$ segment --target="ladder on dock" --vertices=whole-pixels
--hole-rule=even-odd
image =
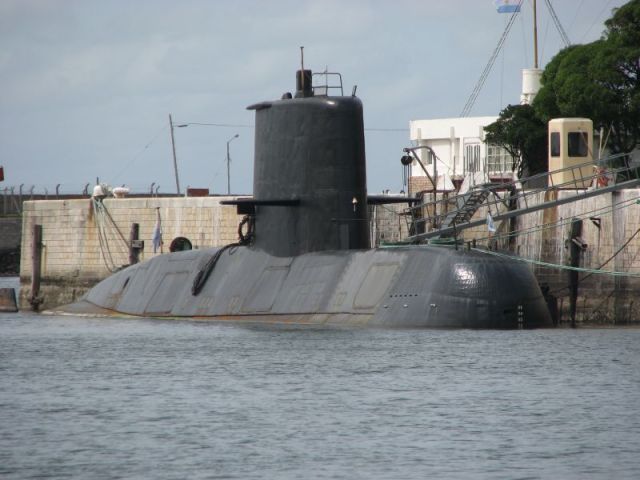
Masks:
[[[456,208],[448,213],[446,215],[442,221],[440,228],[445,228],[464,223],[469,222],[478,209],[483,205],[491,193],[488,187],[476,189],[467,192],[464,194],[456,196],[453,200],[455,203]]]

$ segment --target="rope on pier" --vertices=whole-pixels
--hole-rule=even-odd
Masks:
[[[108,271],[112,273],[122,268],[122,265],[117,265],[113,257],[114,257],[109,244],[108,228],[116,231],[116,240],[119,239],[125,247],[125,252],[128,252],[128,243],[124,236],[101,200],[95,197],[91,197],[92,204],[95,216],[95,220],[102,259]],[[110,236],[113,238],[113,234]]]

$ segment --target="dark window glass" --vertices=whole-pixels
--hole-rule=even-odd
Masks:
[[[551,135],[550,142],[550,146],[551,156],[554,157],[559,157],[560,155],[560,133],[558,132],[552,132]]]
[[[568,153],[569,157],[585,157],[588,155],[587,134],[586,132],[569,132],[568,137]]]

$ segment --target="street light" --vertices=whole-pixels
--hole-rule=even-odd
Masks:
[[[172,117],[170,113],[169,115],[170,128],[171,138],[172,149],[173,155],[173,160],[175,177],[177,192],[178,196],[181,194],[179,180],[176,153],[174,135],[174,125],[172,121]],[[182,127],[184,125],[178,125],[178,127]]]
[[[239,137],[239,134],[235,134],[234,136],[229,139],[226,143],[227,173],[227,195],[230,195],[230,160],[231,162],[230,155],[230,151],[229,146],[230,144],[234,139]]]
[[[176,184],[178,194],[180,194],[180,189],[178,177],[178,173],[176,155],[174,135],[174,128],[181,128],[188,127],[192,125],[222,127],[252,127],[252,125],[236,124],[201,123],[197,122],[191,122],[180,124],[174,124],[171,115],[169,115],[173,156]],[[239,137],[239,134],[236,134],[226,142],[227,181],[227,194],[230,195],[230,164],[231,160],[230,155],[230,149],[229,145],[234,139]]]

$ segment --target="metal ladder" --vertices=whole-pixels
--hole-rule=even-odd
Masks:
[[[462,195],[455,197],[454,201],[456,208],[447,214],[442,221],[440,228],[449,227],[467,222],[471,219],[476,212],[485,202],[491,193],[489,189],[483,186],[482,188],[469,191]]]

